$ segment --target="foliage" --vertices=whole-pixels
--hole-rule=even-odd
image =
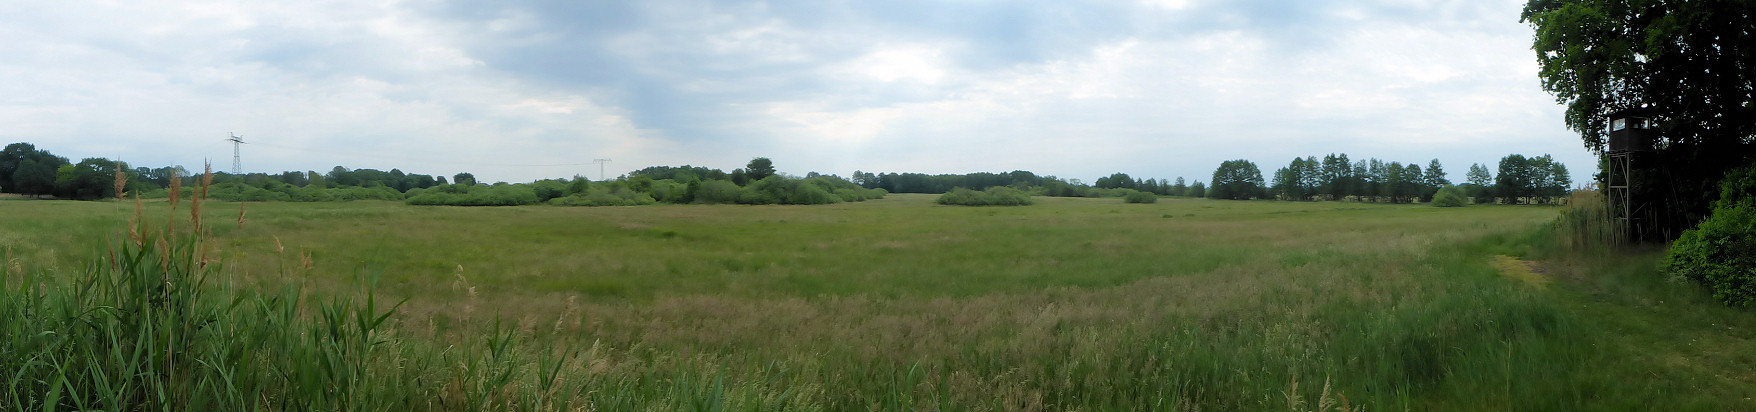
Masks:
[[[1750,105],[1750,91],[1756,88],[1756,48],[1750,45],[1751,33],[1756,32],[1756,13],[1748,0],[1667,1],[1625,0],[1529,0],[1520,18],[1534,29],[1533,46],[1543,87],[1566,106],[1566,126],[1579,134],[1586,149],[1602,154],[1607,144],[1607,115],[1620,109],[1651,108],[1661,133],[1656,152],[1641,156],[1642,169],[1661,170],[1665,173],[1634,173],[1630,194],[1634,203],[1656,205],[1661,218],[1641,220],[1645,232],[1677,233],[1710,214],[1718,181],[1726,172],[1748,162],[1756,148],[1756,105]]]
[[[454,184],[445,186],[439,186],[425,190],[407,199],[407,203],[413,205],[478,206],[509,206],[535,204],[539,199],[535,190],[528,185],[476,185]]]
[[[1566,194],[1571,182],[1568,172],[1564,165],[1553,161],[1549,155],[1528,158],[1517,153],[1501,159],[1493,188],[1494,193],[1508,203],[1523,203],[1528,200],[1540,203],[1549,203]]]
[[[744,169],[748,179],[752,181],[760,181],[776,174],[776,170],[771,159],[764,157],[759,157],[751,160]]]
[[[1219,199],[1246,200],[1263,196],[1265,185],[1260,169],[1252,162],[1242,159],[1222,162],[1213,175],[1210,188],[1207,192],[1207,197]]]
[[[1756,195],[1756,164],[1734,170],[1721,180],[1720,199],[1714,203],[1713,213],[1695,228],[1684,232],[1671,246],[1666,267],[1671,274],[1700,283],[1712,289],[1716,299],[1728,305],[1747,308],[1756,307]]]
[[[1130,190],[1124,194],[1123,198],[1126,203],[1156,203],[1158,199],[1158,196],[1150,192],[1142,191],[1136,191]]]
[[[1027,193],[1006,186],[995,186],[982,191],[976,191],[964,188],[956,188],[938,197],[936,203],[944,205],[975,206],[1019,206],[1030,205],[1034,203]]]
[[[737,203],[742,189],[730,181],[720,180],[708,180],[700,183],[692,201],[696,203],[715,204],[726,204]]]
[[[462,172],[453,176],[452,185],[474,186],[477,182],[476,179],[472,173]]]
[[[54,155],[46,150],[36,149],[34,145],[21,142],[10,144],[0,151],[0,192],[39,196],[52,194],[55,190],[56,172],[63,166],[69,164],[68,159]]]
[[[1467,198],[1460,187],[1456,186],[1445,186],[1437,191],[1430,202],[1432,206],[1439,207],[1461,207],[1467,205]]]
[[[1093,186],[1102,189],[1115,189],[1119,188],[1132,189],[1138,185],[1138,182],[1127,174],[1118,172],[1106,177],[1100,177],[1094,182]]]

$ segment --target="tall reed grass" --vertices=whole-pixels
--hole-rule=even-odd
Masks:
[[[1605,253],[1615,248],[1625,236],[1619,225],[1612,221],[1604,193],[1600,190],[1576,190],[1571,193],[1567,205],[1555,222],[1555,234],[1560,244],[1576,252]]]

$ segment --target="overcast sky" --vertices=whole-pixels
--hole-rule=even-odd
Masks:
[[[1268,175],[1298,156],[1340,153],[1421,164],[1437,157],[1456,182],[1473,162],[1491,166],[1506,154],[1552,155],[1569,166],[1576,183],[1588,180],[1595,161],[1562,121],[1563,108],[1540,89],[1529,27],[1518,22],[1520,0],[1380,1],[1121,0],[1117,1],[625,1],[318,1],[295,2],[67,1],[0,3],[0,140],[30,142],[68,158],[117,157],[139,166],[214,164],[217,170],[231,169],[230,133],[242,134],[245,171],[327,170],[337,165],[442,175],[468,170],[488,182],[599,174],[591,159],[606,158],[609,177],[646,166],[687,164],[731,170],[758,156],[770,157],[782,173],[1030,171],[1087,181],[1118,171],[1142,178],[1207,180],[1221,160],[1254,160]]]

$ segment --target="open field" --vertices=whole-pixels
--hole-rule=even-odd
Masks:
[[[1052,410],[1275,409],[1466,410],[1497,409],[1751,409],[1756,388],[1756,315],[1715,306],[1696,289],[1662,280],[1652,250],[1609,259],[1555,249],[1543,226],[1557,215],[1556,208],[1483,206],[1445,209],[1411,205],[1166,199],[1154,204],[1123,204],[1120,199],[1042,198],[1028,207],[976,208],[933,205],[931,195],[892,195],[887,199],[822,206],[706,206],[445,208],[386,202],[248,204],[240,226],[238,204],[210,203],[204,218],[213,229],[224,277],[266,289],[300,281],[329,292],[350,292],[359,274],[380,274],[379,295],[411,299],[391,322],[394,336],[438,345],[476,340],[498,315],[540,348],[573,348],[562,369],[570,395],[602,409],[689,409],[717,405],[766,409],[941,409]],[[129,203],[0,200],[0,240],[19,272],[72,274],[106,251],[98,240],[117,233],[133,212]],[[161,226],[168,213],[163,204],[148,204],[146,214]]]

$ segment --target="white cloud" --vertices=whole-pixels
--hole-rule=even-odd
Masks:
[[[336,164],[429,173],[469,170],[488,180],[518,180],[596,173],[595,166],[520,167],[507,165],[574,164],[614,156],[613,170],[688,163],[730,169],[755,156],[772,156],[785,172],[1028,170],[1088,179],[1120,170],[1141,177],[1204,177],[1218,161],[1244,156],[1271,170],[1292,156],[1330,153],[1420,162],[1438,155],[1459,175],[1471,162],[1491,162],[1508,153],[1555,153],[1583,177],[1591,164],[1548,96],[1539,90],[1517,2],[1413,4],[1399,3],[1271,7],[1185,0],[1061,7],[1003,2],[927,4],[933,10],[867,9],[860,4],[764,2],[660,2],[545,4],[364,3],[343,1],[283,3],[188,2],[110,3],[66,2],[0,6],[0,76],[0,135],[71,156],[123,156],[138,164],[188,164],[229,155],[224,133],[239,132],[263,146],[246,148],[246,166],[257,170],[323,169]]]

